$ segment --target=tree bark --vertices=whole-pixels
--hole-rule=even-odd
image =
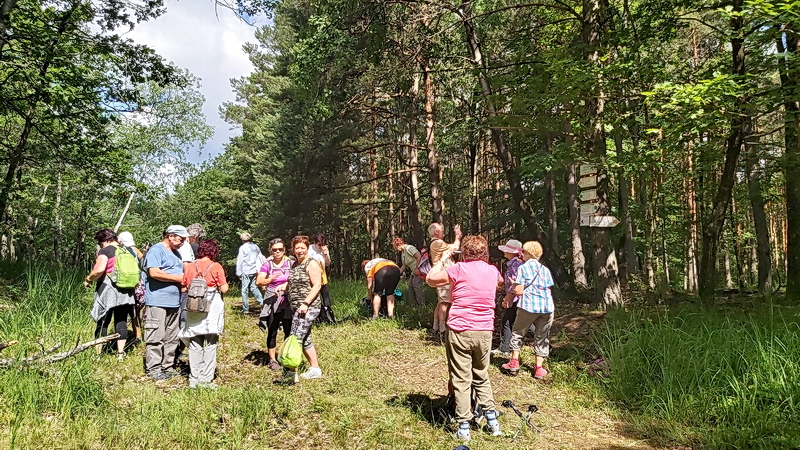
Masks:
[[[578,195],[579,190],[578,185],[576,164],[570,164],[568,167],[567,177],[568,197],[568,208],[570,227],[570,243],[572,256],[571,260],[574,284],[576,289],[580,290],[584,290],[588,289],[588,285],[585,267],[586,262],[583,251],[583,247],[580,224],[580,201]]]
[[[745,109],[745,99],[739,99],[739,109],[730,122],[730,132],[726,142],[726,149],[722,175],[714,197],[712,210],[703,227],[703,247],[700,268],[700,297],[706,303],[713,302],[714,289],[717,283],[716,258],[720,236],[722,231],[735,180],[736,170],[744,139],[743,127],[747,113]],[[733,37],[731,41],[732,47],[732,74],[741,76],[745,75],[745,54],[744,41],[742,35],[744,20],[741,14],[743,0],[732,0],[734,16],[730,19]]]
[[[426,143],[429,171],[428,173],[431,193],[432,209],[432,222],[444,223],[444,210],[445,208],[443,194],[440,189],[443,173],[436,150],[434,136],[435,129],[434,110],[435,100],[434,87],[430,65],[428,61],[425,61],[423,73],[426,117],[425,123],[426,127]]]
[[[418,172],[416,169],[418,165],[417,132],[417,122],[415,106],[419,91],[419,75],[415,75],[409,95],[410,99],[409,130],[409,144],[407,148],[407,156],[408,164],[412,170],[408,172],[408,183],[410,187],[410,191],[407,197],[408,213],[408,218],[411,230],[412,240],[414,244],[417,248],[421,248],[424,244],[425,239],[421,223],[419,211],[419,187]]]
[[[746,146],[748,174],[748,191],[753,217],[753,222],[756,238],[757,272],[757,284],[759,293],[769,293],[772,288],[772,259],[770,246],[769,225],[767,219],[761,185],[762,169],[758,152],[757,142],[753,142],[758,138],[752,137],[754,131],[752,126],[748,126],[748,136],[746,140]]]
[[[547,223],[547,235],[549,238],[549,247],[560,257],[561,253],[558,238],[558,222],[556,200],[556,182],[554,170],[552,169],[545,175],[545,215]],[[545,139],[548,154],[552,154],[552,142],[553,140],[552,133],[548,132]]]
[[[594,227],[591,229],[593,248],[593,256],[595,280],[595,300],[602,309],[622,304],[622,300],[615,249],[611,237],[611,229]],[[607,14],[607,3],[603,0],[583,0],[583,20],[581,34],[585,48],[584,59],[594,67],[598,67],[601,63],[600,51]],[[603,117],[605,105],[605,98],[603,90],[603,80],[598,76],[596,90],[586,100],[586,118],[588,135],[586,141],[588,154],[596,161],[605,162],[607,150]],[[609,196],[609,179],[607,170],[600,168],[597,175],[598,215],[610,215],[611,211]]]
[[[784,98],[784,132],[785,146],[784,161],[786,216],[785,254],[786,262],[786,298],[796,301],[800,301],[800,277],[796,275],[800,272],[800,118],[796,96],[800,75],[800,65],[797,60],[798,48],[800,41],[796,31],[787,27],[786,31],[777,40],[778,52],[784,55],[781,59],[779,66]],[[786,40],[786,46],[782,39]]]

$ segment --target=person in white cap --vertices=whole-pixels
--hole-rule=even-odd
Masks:
[[[512,329],[517,313],[517,302],[519,297],[514,294],[515,281],[517,277],[518,268],[523,264],[522,258],[523,250],[523,244],[518,240],[514,239],[510,239],[503,245],[498,246],[508,261],[504,275],[504,285],[505,295],[502,303],[504,310],[502,321],[502,328],[501,341],[498,347],[492,350],[492,354],[497,356],[510,357],[510,343],[512,336]]]
[[[145,304],[147,308],[145,324],[145,370],[147,375],[154,380],[166,380],[175,375],[174,366],[175,354],[178,343],[179,322],[180,292],[183,279],[183,263],[177,251],[189,236],[186,228],[180,225],[171,225],[164,232],[162,241],[152,246],[146,254],[143,266],[146,274]]]

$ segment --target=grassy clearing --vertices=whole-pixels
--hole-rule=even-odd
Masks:
[[[261,363],[265,357],[264,336],[255,325],[256,316],[239,314],[240,304],[236,293],[227,295],[227,324],[219,356],[218,391],[188,390],[185,377],[157,384],[143,378],[142,346],[130,350],[128,359],[119,363],[113,354],[95,355],[90,351],[54,365],[0,370],[0,448],[29,448],[100,449],[112,446],[133,449],[205,449],[324,448],[361,449],[388,448],[451,449],[457,445],[437,409],[445,403],[447,379],[444,349],[426,334],[433,301],[421,310],[401,303],[395,320],[367,321],[359,315],[359,301],[365,291],[361,283],[333,282],[331,289],[336,313],[342,322],[333,326],[316,326],[313,331],[325,377],[290,387],[272,385],[277,375]],[[498,366],[505,360],[495,360],[490,371],[496,400],[513,399],[517,404],[536,403],[541,410],[533,419],[545,431],[541,436],[525,430],[512,442],[520,421],[512,415],[499,417],[507,436],[496,439],[475,431],[470,447],[506,449],[533,448],[650,448],[644,443],[625,435],[598,382],[577,369],[585,358],[579,343],[572,342],[571,320],[554,339],[557,350],[550,367],[555,376],[550,383],[534,382],[527,371],[514,379],[499,374]],[[39,350],[39,337],[47,348],[59,340],[68,346],[79,339],[88,340],[95,327],[90,318],[91,292],[81,289],[82,274],[33,268],[18,271],[19,277],[4,289],[2,303],[12,307],[0,310],[0,340],[20,339],[20,345],[4,350],[2,356],[23,356]],[[534,360],[528,348],[523,351],[523,363]]]
[[[600,339],[602,349],[609,359],[613,374],[608,380],[608,395],[633,411],[629,417],[632,431],[661,443],[679,442],[716,448],[800,448],[800,442],[800,332],[797,308],[778,308],[768,302],[746,314],[739,309],[724,311],[686,309],[679,312],[648,315],[617,312],[611,317],[607,331]]]

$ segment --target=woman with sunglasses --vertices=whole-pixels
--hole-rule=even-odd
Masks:
[[[271,369],[276,371],[282,368],[276,359],[277,337],[278,331],[282,326],[284,333],[284,339],[290,334],[292,320],[291,311],[288,307],[285,294],[290,271],[294,261],[286,257],[286,249],[284,241],[280,238],[274,238],[269,243],[271,256],[262,266],[257,276],[256,285],[260,287],[266,287],[263,306],[260,315],[258,324],[261,329],[267,332],[267,348],[270,360],[268,366]]]

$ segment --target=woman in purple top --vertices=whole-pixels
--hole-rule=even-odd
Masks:
[[[267,331],[267,347],[270,360],[268,367],[273,370],[280,371],[281,367],[276,358],[277,338],[278,331],[282,326],[284,333],[284,339],[290,335],[292,315],[285,294],[290,271],[294,261],[290,260],[285,254],[286,249],[284,241],[278,237],[269,242],[271,257],[262,265],[255,284],[260,287],[266,287],[263,306],[260,315],[258,324],[261,329]]]
[[[512,238],[504,245],[498,246],[508,261],[504,275],[504,283],[505,295],[502,304],[504,311],[502,318],[502,328],[501,341],[499,345],[496,349],[492,350],[492,354],[499,356],[510,357],[510,343],[512,335],[512,329],[517,313],[517,308],[516,304],[519,297],[514,294],[515,282],[518,269],[523,263],[522,259],[523,247],[521,242]]]

